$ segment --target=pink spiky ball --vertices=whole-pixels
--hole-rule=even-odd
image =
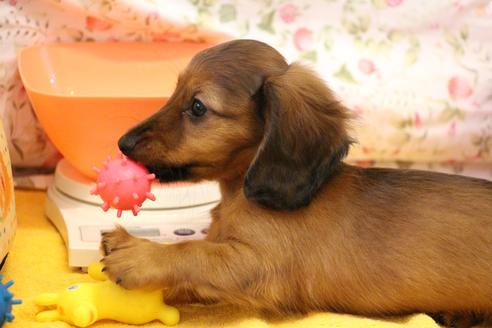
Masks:
[[[91,194],[100,196],[103,201],[102,209],[106,211],[110,208],[117,208],[117,217],[121,217],[122,211],[130,209],[135,217],[138,213],[143,203],[146,199],[155,200],[155,196],[150,192],[152,183],[155,178],[155,174],[150,174],[148,170],[141,164],[130,160],[121,153],[118,158],[114,159],[110,157],[104,162],[103,168],[93,167],[98,174],[96,187],[91,190]]]

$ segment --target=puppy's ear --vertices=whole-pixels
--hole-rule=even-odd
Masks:
[[[297,64],[291,64],[284,74],[268,77],[265,81],[263,87],[263,106],[260,110],[265,121],[265,132],[257,153],[246,174],[244,186],[244,191],[247,198],[269,208],[284,210],[294,210],[308,205],[320,187],[337,169],[341,161],[347,154],[351,141],[346,132],[346,127],[349,116],[348,111],[336,100],[327,86],[310,70]]]

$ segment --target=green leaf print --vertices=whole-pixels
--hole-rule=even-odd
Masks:
[[[444,109],[442,111],[439,116],[439,121],[444,122],[448,122],[455,118],[462,120],[464,119],[464,114],[462,110],[456,107],[453,107],[449,105],[446,101]]]
[[[287,46],[286,45],[289,41],[290,43],[291,36],[291,32],[288,30],[282,30],[278,35],[280,40],[278,44],[281,47]]]
[[[445,38],[445,39],[449,45],[450,45],[453,50],[455,57],[460,58],[462,57],[464,53],[464,49],[462,44],[458,38],[454,35],[450,33],[446,33]]]
[[[481,158],[489,157],[492,146],[492,137],[487,134],[483,132],[482,133],[481,135],[476,135],[472,136],[472,144],[478,148],[478,153],[477,155]]]
[[[264,15],[263,16],[261,20],[258,24],[257,27],[267,32],[274,34],[275,32],[272,25],[273,25],[273,21],[275,13],[275,9]]]
[[[468,26],[464,25],[461,30],[460,33],[460,35],[463,41],[466,41],[468,39],[469,33]]]
[[[360,17],[359,18],[359,28],[361,32],[366,32],[368,29],[370,25],[371,21],[370,16],[362,16]]]
[[[396,124],[399,129],[404,129],[408,127],[412,127],[413,125],[413,119],[411,118],[407,118],[409,119],[403,119],[397,122],[397,124]]]
[[[416,37],[411,37],[409,40],[409,47],[405,55],[404,60],[404,61],[407,66],[411,66],[412,65],[417,61],[419,53],[420,53],[420,44]]]
[[[220,22],[225,23],[232,21],[236,19],[236,8],[234,5],[230,4],[224,4],[220,7],[219,12]]]
[[[359,27],[357,24],[352,22],[347,19],[343,18],[342,20],[342,24],[345,29],[346,29],[348,33],[352,34],[356,34],[360,32]]]
[[[393,30],[388,33],[387,37],[391,42],[395,43],[399,41],[403,38],[403,34],[402,33],[398,31]]]
[[[320,38],[323,42],[323,44],[326,50],[329,51],[331,50],[333,44],[333,40],[332,35],[333,27],[328,25],[327,25],[323,27],[320,34]]]
[[[354,22],[347,19],[342,19],[342,23],[343,27],[347,30],[347,32],[353,35],[358,35],[367,31],[370,25],[370,18],[367,16],[362,16],[358,18],[358,20]]]
[[[414,64],[417,61],[418,55],[419,50],[414,48],[412,49],[413,48],[409,49],[405,55],[404,60],[406,66],[410,66]]]
[[[313,51],[306,52],[301,55],[301,58],[309,61],[316,62],[317,60],[317,51],[315,50],[311,50]]]
[[[343,64],[340,68],[334,75],[337,78],[343,81],[351,83],[357,83],[357,82],[353,77],[353,76],[347,68],[345,64]]]

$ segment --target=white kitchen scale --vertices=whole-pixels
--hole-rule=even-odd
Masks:
[[[220,200],[220,191],[217,183],[207,182],[196,184],[184,183],[162,184],[155,182],[152,187],[152,192],[156,197],[155,203],[149,200],[145,201],[139,214],[135,216],[129,211],[124,211],[121,218],[116,218],[116,209],[111,209],[105,212],[101,209],[102,201],[99,197],[90,194],[90,190],[95,186],[95,182],[84,176],[72,167],[66,160],[61,160],[57,166],[53,183],[48,190],[45,211],[48,218],[53,222],[65,241],[68,251],[68,266],[84,268],[101,258],[99,248],[102,232],[113,229],[116,223],[122,225],[133,235],[162,243],[205,238],[211,220],[210,211]]]

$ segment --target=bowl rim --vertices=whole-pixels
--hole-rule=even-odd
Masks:
[[[163,94],[161,95],[104,95],[71,95],[64,93],[57,93],[56,91],[44,90],[33,86],[31,80],[25,70],[26,53],[34,51],[39,48],[62,47],[70,47],[75,48],[88,45],[97,47],[99,45],[107,46],[108,45],[120,45],[122,46],[130,44],[136,45],[136,44],[144,46],[146,45],[179,44],[201,44],[206,46],[203,49],[213,46],[213,44],[209,42],[193,42],[189,41],[175,42],[140,42],[136,41],[124,42],[118,42],[114,41],[108,42],[86,42],[62,43],[51,43],[39,44],[31,46],[27,46],[20,49],[17,56],[17,66],[22,83],[28,93],[35,93],[39,95],[61,98],[78,99],[113,99],[130,100],[145,99],[164,100],[169,98],[172,93],[168,95]]]

